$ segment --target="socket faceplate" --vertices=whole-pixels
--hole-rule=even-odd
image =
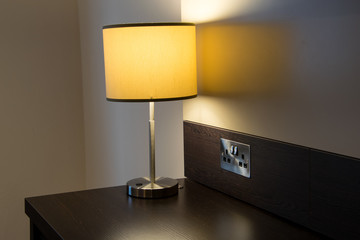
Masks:
[[[243,176],[249,178],[250,178],[250,145],[221,138],[220,141],[220,158],[221,168]]]

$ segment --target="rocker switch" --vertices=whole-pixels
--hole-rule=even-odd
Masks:
[[[238,154],[238,147],[236,145],[234,148],[234,153],[233,154],[237,156]]]
[[[233,154],[234,154],[234,146],[232,144],[230,148],[230,153]]]

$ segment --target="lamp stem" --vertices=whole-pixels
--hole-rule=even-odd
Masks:
[[[149,137],[150,143],[149,147],[150,167],[150,180],[152,186],[155,182],[155,130],[154,111],[154,102],[149,102]]]
[[[160,177],[156,178],[155,171],[155,132],[154,109],[155,102],[149,102],[149,138],[150,142],[149,146],[150,168],[150,179],[142,177],[133,179],[127,182],[127,192],[129,196],[144,198],[154,198],[167,197],[175,195],[178,193],[178,182],[177,180],[165,177]]]

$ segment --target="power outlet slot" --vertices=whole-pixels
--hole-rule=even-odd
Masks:
[[[250,159],[250,145],[230,140],[222,138],[220,140],[220,158],[221,168],[232,172],[245,177],[250,178],[250,166],[251,168]]]

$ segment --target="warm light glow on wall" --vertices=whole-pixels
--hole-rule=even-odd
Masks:
[[[183,110],[184,120],[193,119],[199,122],[211,125],[218,126],[222,126],[226,124],[229,119],[225,119],[226,113],[223,111],[227,109],[225,109],[218,100],[217,98],[205,96],[199,96],[195,99],[188,100],[183,102],[184,109]],[[238,118],[238,122],[242,121]],[[222,112],[222,115],[217,113]]]
[[[192,121],[302,145],[337,153],[359,157],[360,152],[355,140],[360,138],[359,131],[353,131],[359,128],[359,112],[353,110],[360,97],[355,86],[359,86],[359,69],[356,65],[359,61],[359,33],[358,28],[359,16],[355,14],[357,7],[352,4],[338,6],[340,1],[329,1],[326,6],[319,1],[285,0],[182,0],[182,20],[197,22],[198,76],[199,97],[184,103],[184,119]],[[349,140],[340,143],[337,139]]]
[[[245,13],[251,12],[253,8],[259,4],[259,1],[253,0],[241,0],[243,1],[235,0],[182,0],[182,4],[181,8],[182,12],[182,21],[188,21],[198,23],[208,22],[215,21],[228,18],[240,12]]]

